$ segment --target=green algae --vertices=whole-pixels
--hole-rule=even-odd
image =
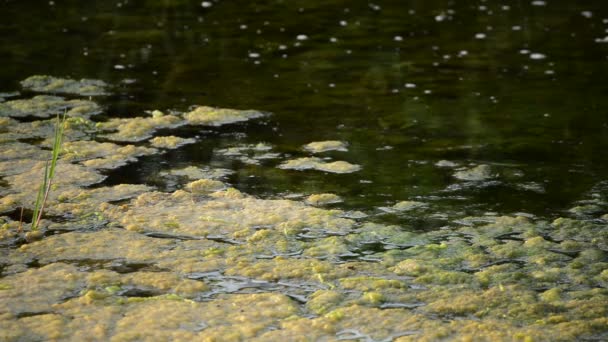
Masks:
[[[330,204],[339,203],[343,201],[339,196],[334,194],[329,193],[325,193],[323,194],[315,194],[311,195],[306,198],[305,202],[312,205],[319,206]]]
[[[189,180],[208,179],[215,179],[215,180],[224,178],[233,173],[233,171],[228,169],[216,168],[202,167],[189,166],[179,169],[172,169],[168,171],[164,171],[160,172],[160,175],[166,177],[172,176],[179,177],[183,177]]]
[[[117,118],[104,122],[100,122],[97,126],[100,131],[116,131],[102,135],[109,140],[121,142],[138,142],[151,138],[156,130],[164,128],[176,128],[186,123],[179,115],[167,114],[157,110],[152,112],[150,116],[146,117],[124,118]]]
[[[216,108],[205,106],[200,106],[189,112],[184,114],[184,119],[190,124],[195,125],[218,126],[247,121],[265,116],[265,114],[261,112],[253,110],[239,110],[220,108]]]
[[[164,136],[160,137],[155,137],[150,140],[152,146],[158,148],[171,149],[175,149],[185,145],[194,143],[196,140],[192,138],[182,138],[174,136]]]
[[[458,171],[453,174],[454,177],[460,180],[469,181],[482,181],[494,178],[496,177],[496,175],[491,167],[487,165],[482,164],[471,168]]]
[[[314,157],[305,157],[287,161],[277,166],[282,169],[288,169],[301,171],[306,170],[315,170],[340,174],[358,172],[361,168],[359,165],[353,164],[343,161],[326,162],[321,159]]]
[[[324,141],[312,142],[303,146],[304,150],[313,153],[320,153],[330,151],[348,151],[347,146],[348,146],[345,142],[333,140],[327,140],[329,141]]]
[[[23,88],[33,91],[48,93],[59,93],[72,94],[84,96],[92,96],[107,95],[109,86],[104,82],[100,80],[87,79],[75,80],[67,78],[59,78],[51,76],[41,75],[34,75],[20,82]]]
[[[118,145],[106,142],[102,143],[94,141],[81,141],[65,142],[62,153],[64,159],[73,162],[78,162],[83,165],[94,170],[101,169],[114,169],[134,161],[139,157],[154,154],[157,150],[153,148],[149,148],[141,146],[127,145]]]
[[[18,222],[6,217],[1,219],[0,242],[10,247],[1,262],[0,297],[0,339],[9,341],[86,339],[113,340],[174,339],[292,340],[383,339],[427,341],[440,340],[570,340],[605,336],[608,322],[608,265],[606,255],[608,237],[602,220],[586,221],[583,215],[546,222],[518,216],[469,217],[449,222],[447,227],[428,232],[392,225],[354,221],[343,211],[310,207],[337,201],[336,194],[317,194],[301,200],[262,199],[247,195],[220,181],[230,172],[205,166],[192,166],[166,171],[162,176],[187,178],[176,192],[162,192],[145,185],[127,184],[90,188],[106,177],[99,171],[133,162],[137,157],[159,153],[155,148],[94,141],[94,133],[117,129],[115,140],[138,141],[152,138],[157,129],[176,127],[185,123],[179,115],[156,113],[149,117],[96,124],[88,119],[72,120],[57,171],[65,177],[58,181],[49,202],[49,213],[65,216],[65,222],[44,222],[48,230],[56,234],[16,247]],[[8,212],[27,205],[37,189],[27,181],[42,171],[46,142],[39,146],[15,141],[24,137],[44,137],[50,130],[50,120],[28,123],[0,118],[0,144],[7,152],[0,155],[0,175],[6,183],[0,202],[0,212]],[[271,152],[272,145],[237,145],[231,152],[250,158]],[[421,202],[404,201],[386,208],[396,213],[430,208]],[[181,141],[164,137],[150,140],[160,148],[176,148]],[[323,159],[306,158],[302,164],[319,163],[315,169],[331,169]],[[131,135],[121,125],[143,125],[141,130]],[[473,181],[481,178],[468,176],[461,180]]]
[[[232,158],[235,158],[245,164],[254,165],[260,165],[262,161],[276,159],[282,156],[280,153],[272,152],[273,146],[263,143],[256,144],[247,144],[234,146],[215,150],[214,152],[221,155]]]
[[[101,113],[101,108],[95,102],[84,100],[67,100],[62,97],[54,96],[41,95],[28,99],[23,99],[7,101],[0,104],[0,116],[5,116],[17,118],[30,117],[47,118],[55,115],[64,114],[69,117],[75,117],[88,118],[94,115]]]

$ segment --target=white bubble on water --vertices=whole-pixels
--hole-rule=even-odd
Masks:
[[[375,11],[379,11],[381,10],[381,6],[378,5],[373,3],[370,3],[368,4],[370,8],[371,9]]]
[[[435,17],[435,21],[440,22],[444,21],[446,19],[446,15],[442,13],[443,14],[440,14],[436,16]]]
[[[286,50],[288,47],[285,45],[279,45],[278,49],[282,51],[282,50]]]
[[[468,55],[468,51],[466,50],[462,50],[458,52],[458,57],[463,57]]]
[[[247,25],[243,24],[238,27],[242,30],[245,30],[249,27]]]
[[[340,26],[344,26],[343,27],[348,25],[348,22],[344,20],[342,20],[339,22]]]
[[[521,26],[517,25],[513,26],[512,25],[512,30],[515,31],[519,31],[523,28]]]
[[[519,51],[519,53],[525,55],[530,53],[530,51],[526,49],[523,49]]]
[[[329,41],[332,43],[336,43],[338,40],[338,39],[334,37],[330,37]]]
[[[541,53],[531,53],[530,56],[531,59],[536,60],[541,60],[546,58],[546,55],[545,55]]]
[[[203,1],[202,3],[201,1],[201,6],[204,8],[209,8],[213,6],[213,4],[211,2],[207,1]]]
[[[406,88],[413,89],[411,88],[416,88],[416,84],[412,83],[405,83],[404,86]]]
[[[116,65],[114,65],[114,69],[118,70],[122,70],[126,68],[124,65],[118,64]]]
[[[396,36],[394,37],[394,41],[403,41],[403,37],[398,35],[399,36]]]
[[[299,34],[301,35],[297,35],[296,38],[298,40],[303,41],[308,39],[308,36],[303,34]]]
[[[593,17],[593,13],[590,11],[583,11],[582,10],[581,15],[586,18],[591,18]]]
[[[531,5],[536,6],[546,6],[547,3],[544,1],[540,0],[536,0],[531,2]]]
[[[595,42],[598,43],[608,43],[608,36],[607,36],[603,38],[599,38],[595,39]]]
[[[484,39],[486,38],[486,34],[484,33],[478,33],[474,35],[475,39]]]
[[[252,58],[256,59],[254,58],[259,58],[261,56],[260,53],[254,52],[249,52],[248,57]]]

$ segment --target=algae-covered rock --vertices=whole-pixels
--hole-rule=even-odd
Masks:
[[[0,116],[17,117],[17,118],[30,117],[47,118],[51,116],[64,114],[69,117],[73,117],[88,118],[101,112],[101,108],[94,102],[85,100],[67,100],[62,97],[54,96],[40,95],[29,99],[23,99],[8,101],[0,104]]]
[[[320,153],[328,151],[347,151],[347,144],[342,141],[331,140],[327,141],[312,142],[303,146],[304,149],[312,153]]]
[[[86,79],[77,80],[66,78],[59,78],[51,76],[39,75],[31,76],[21,82],[21,86],[24,88],[32,91],[50,93],[62,93],[79,95],[84,96],[91,96],[108,95],[108,84],[100,80]]]
[[[189,124],[196,125],[218,126],[245,121],[258,118],[265,116],[265,114],[261,112],[253,110],[238,110],[232,109],[216,108],[205,106],[201,106],[183,115],[185,119]]]
[[[347,162],[343,161],[326,162],[321,159],[314,157],[310,158],[304,157],[306,158],[301,158],[287,161],[277,166],[282,169],[289,169],[301,171],[306,170],[316,170],[325,172],[342,174],[343,173],[352,173],[360,170],[361,168],[359,165],[351,164]]]

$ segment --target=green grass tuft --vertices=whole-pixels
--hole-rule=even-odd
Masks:
[[[55,175],[55,171],[61,148],[63,138],[66,119],[65,113],[62,118],[57,116],[55,125],[54,140],[53,142],[51,159],[46,162],[43,180],[40,186],[37,196],[34,208],[34,212],[32,218],[31,230],[34,231],[38,230],[39,226],[51,188],[52,182]]]

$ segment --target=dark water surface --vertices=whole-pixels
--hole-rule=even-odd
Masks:
[[[346,200],[340,207],[368,211],[403,200],[418,200],[432,203],[436,209],[461,215],[523,212],[551,218],[572,206],[572,202],[606,194],[599,188],[608,175],[608,2],[594,1],[315,1],[42,1],[4,1],[0,2],[0,92],[19,89],[18,82],[33,74],[78,78],[97,78],[116,85],[115,94],[101,100],[109,116],[139,116],[152,109],[186,111],[192,104],[267,111],[274,114],[265,120],[215,129],[176,131],[180,136],[200,135],[199,143],[125,167],[109,177],[109,183],[144,182],[169,188],[155,177],[159,170],[195,164],[236,169],[229,182],[241,190],[266,198],[295,193],[335,192]],[[279,159],[252,166],[213,152],[237,144],[269,143],[285,155],[304,156],[301,145],[317,140],[343,140],[349,142],[349,151],[328,153],[332,158],[362,165],[361,172],[344,175],[276,169]],[[435,166],[442,159],[464,166],[490,164],[499,176],[495,181],[465,183],[453,178],[454,169]]]

